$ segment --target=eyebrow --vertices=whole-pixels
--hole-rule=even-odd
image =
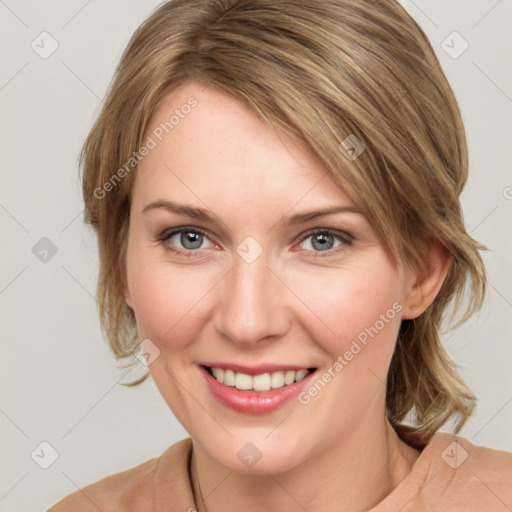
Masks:
[[[190,217],[199,220],[207,222],[216,222],[223,223],[217,215],[205,209],[188,205],[178,203],[166,200],[158,200],[146,205],[142,211],[143,214],[149,211],[157,209],[162,209],[173,213]],[[355,206],[347,205],[338,205],[311,211],[303,212],[290,216],[284,216],[277,224],[283,227],[305,223],[313,220],[338,213],[353,213],[362,214],[361,210]]]

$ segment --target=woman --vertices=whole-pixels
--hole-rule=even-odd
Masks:
[[[467,150],[458,106],[427,38],[406,12],[395,1],[314,0],[288,1],[174,0],[161,6],[135,33],[121,60],[103,109],[82,150],[83,186],[87,220],[97,230],[100,258],[98,293],[103,328],[117,359],[136,356],[144,362],[167,404],[190,435],[156,458],[75,492],[54,506],[52,512],[80,510],[124,511],[339,510],[474,510],[499,511],[511,506],[512,454],[475,446],[456,435],[436,433],[447,421],[454,421],[456,434],[473,411],[475,401],[440,342],[439,331],[448,313],[462,312],[461,322],[479,309],[484,296],[485,274],[477,242],[465,231],[459,198],[467,177]]]

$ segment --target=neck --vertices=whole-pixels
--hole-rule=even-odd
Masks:
[[[354,512],[367,510],[382,501],[410,472],[420,452],[402,442],[386,418],[377,426],[369,421],[333,444],[330,449],[317,455],[306,463],[280,474],[261,476],[238,474],[220,465],[195,443],[192,454],[192,470],[193,490],[196,501],[198,512],[233,512],[246,509],[249,503],[252,510],[276,511],[294,508],[311,512],[333,512],[341,509]]]

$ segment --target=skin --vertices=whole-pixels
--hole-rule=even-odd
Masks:
[[[399,440],[385,417],[385,381],[401,319],[418,317],[434,299],[448,271],[448,258],[434,242],[422,268],[413,269],[391,263],[365,216],[357,212],[344,212],[288,227],[277,224],[284,216],[334,205],[355,206],[307,150],[299,142],[278,136],[242,103],[212,88],[189,82],[169,94],[158,106],[148,129],[148,135],[192,96],[199,102],[141,161],[133,190],[126,264],[125,300],[134,311],[141,340],[150,339],[161,352],[148,368],[161,394],[193,440],[194,493],[199,511],[280,510],[367,510],[388,495],[410,471],[420,453]],[[345,354],[356,337],[396,304],[402,308],[306,406],[293,399],[275,412],[258,416],[236,412],[219,403],[209,392],[198,367],[199,361],[230,361],[252,365],[271,362],[316,367],[319,375],[326,373],[338,356]],[[147,205],[161,199],[211,210],[220,220],[210,222],[179,215],[160,208],[142,211]],[[181,226],[201,228],[208,233],[189,251],[178,234],[165,241],[157,240],[162,233]],[[352,244],[327,234],[327,245],[314,244],[314,235],[300,240],[312,228],[331,229],[351,234]],[[250,235],[264,251],[249,264],[235,250]],[[243,465],[236,454],[249,441],[261,452],[261,459],[251,469]],[[182,251],[182,256],[169,251],[169,246]],[[340,165],[346,162],[340,152]]]

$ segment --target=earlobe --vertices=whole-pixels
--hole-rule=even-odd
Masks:
[[[121,277],[121,282],[125,303],[132,309],[133,309],[133,305],[130,292],[127,283],[126,273],[124,271]]]
[[[132,309],[133,309],[133,305],[132,303],[131,296],[127,288],[128,287],[125,287],[124,294],[124,298],[127,305]]]
[[[428,252],[420,268],[411,271],[403,303],[402,316],[403,319],[412,319],[416,318],[422,314],[434,300],[442,286],[448,273],[453,256],[443,243],[437,240],[430,242]]]

